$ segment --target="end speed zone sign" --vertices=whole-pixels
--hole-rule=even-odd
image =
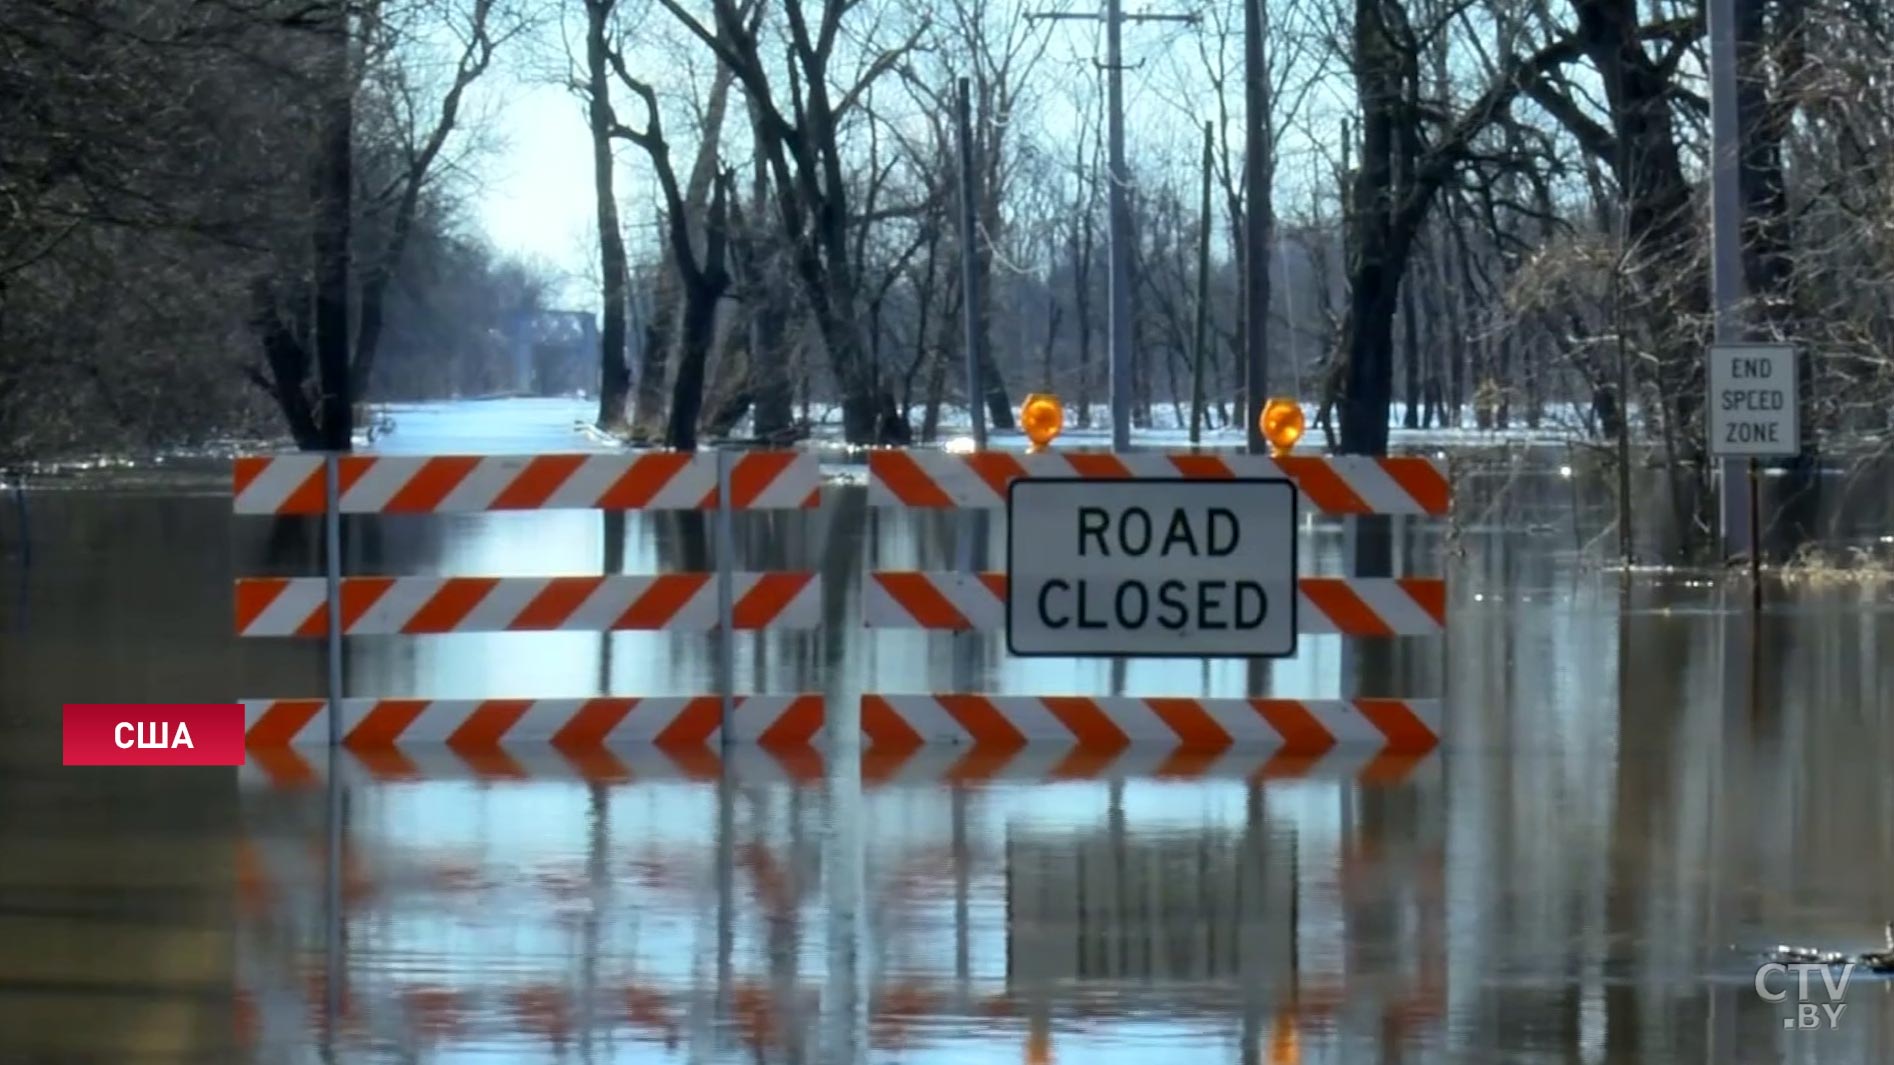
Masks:
[[[1016,656],[1282,657],[1295,654],[1297,629],[1296,487],[1283,479],[1156,479],[1036,478],[1014,480],[1009,487],[1007,632],[1009,651]]]

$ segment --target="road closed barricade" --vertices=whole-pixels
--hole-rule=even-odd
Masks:
[[[1130,658],[1293,657],[1303,634],[1375,639],[1443,635],[1447,627],[1445,581],[1436,577],[1304,576],[1297,559],[1298,519],[1302,507],[1347,518],[1379,515],[1434,519],[1448,514],[1451,496],[1444,463],[1421,457],[1310,456],[1185,453],[1112,453],[1043,450],[1029,453],[873,452],[869,458],[869,504],[879,508],[1001,511],[1007,522],[1004,571],[875,571],[865,580],[864,621],[868,627],[1004,634],[1009,653],[1018,657]],[[1318,756],[1336,747],[1364,746],[1396,753],[1424,753],[1438,746],[1442,711],[1438,699],[1147,698],[1119,696],[872,692],[861,697],[861,732],[867,747],[897,750],[938,743],[1010,748],[1047,741],[1110,750],[1145,743],[1206,752],[1261,744],[1287,754]]]
[[[234,466],[233,505],[238,515],[321,515],[325,524],[329,572],[317,577],[245,577],[235,581],[235,626],[239,636],[329,639],[329,698],[271,698],[246,700],[247,743],[254,749],[329,743],[362,750],[421,741],[482,750],[513,742],[544,742],[568,749],[620,743],[693,746],[739,741],[789,749],[811,745],[825,725],[822,695],[740,695],[731,690],[728,640],[719,640],[719,693],[579,699],[520,697],[447,700],[343,696],[339,643],[343,636],[411,636],[454,633],[666,631],[725,635],[731,631],[808,630],[820,623],[821,578],[813,572],[736,572],[729,517],[734,510],[800,510],[820,505],[820,468],[814,455],[784,451],[559,454],[531,456],[399,456],[299,454],[238,458]],[[571,509],[715,511],[718,571],[640,575],[547,576],[348,576],[340,573],[340,515],[441,514]]]

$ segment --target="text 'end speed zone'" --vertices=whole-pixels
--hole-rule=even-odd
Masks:
[[[1778,457],[1795,455],[1800,452],[1798,366],[1794,346],[1770,344],[1717,344],[1711,350],[1709,373],[1709,441],[1712,454],[1718,457]]]
[[[1297,630],[1296,486],[1285,479],[1151,479],[1033,478],[1012,481],[1008,501],[1007,631],[1009,651],[1016,656],[1283,657],[1295,654]]]

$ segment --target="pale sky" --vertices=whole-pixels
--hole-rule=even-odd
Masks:
[[[590,143],[583,110],[576,98],[558,86],[523,83],[503,72],[495,84],[496,145],[483,168],[483,179],[474,199],[476,220],[494,246],[503,252],[542,262],[557,271],[583,276],[596,243]]]
[[[470,206],[473,220],[499,252],[536,261],[567,278],[554,301],[567,308],[597,307],[595,213],[590,144],[583,106],[566,88],[550,82],[546,70],[564,65],[560,26],[552,25],[528,48],[541,59],[500,65],[479,86],[475,106],[487,116],[489,149],[477,163],[477,181]],[[1125,33],[1128,153],[1135,169],[1159,155],[1188,167],[1194,179],[1200,143],[1197,122],[1211,114],[1213,103],[1201,72],[1196,28],[1172,25],[1132,24]],[[1090,23],[1067,22],[1043,25],[1051,40],[1033,77],[1043,102],[1034,137],[1049,144],[1063,161],[1076,134],[1080,99],[1093,93],[1094,59],[1102,56],[1102,34]],[[646,165],[637,150],[621,145],[617,174],[620,213],[634,259],[650,243],[652,195]],[[653,44],[642,62],[645,69],[665,71],[674,90],[689,75]],[[667,131],[680,151],[692,150],[681,115],[667,119]],[[1294,182],[1301,164],[1284,157],[1279,180]],[[1286,140],[1308,142],[1298,130],[1286,130]],[[1240,64],[1240,42],[1232,41],[1232,61]],[[1241,116],[1241,101],[1233,101],[1232,117]]]

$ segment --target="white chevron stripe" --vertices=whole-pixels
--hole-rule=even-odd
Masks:
[[[460,627],[467,631],[503,631],[545,589],[548,578],[512,578],[501,582],[488,592],[460,623]]]
[[[1281,747],[1284,739],[1245,698],[1200,698],[1191,700],[1231,735],[1233,745]],[[1131,743],[1176,746],[1176,735],[1141,697],[1079,697],[1091,702],[1126,734]],[[1375,747],[1386,746],[1387,738],[1351,701],[1335,699],[1296,700],[1332,737],[1337,745],[1366,744]],[[986,700],[1031,742],[1071,743],[1072,734],[1038,696],[986,696]],[[929,742],[965,743],[975,741],[949,715],[937,695],[885,695],[879,695]],[[1437,700],[1401,700],[1438,737],[1440,708]]]
[[[417,474],[426,457],[401,456],[375,459],[368,462],[366,471],[362,473],[341,497],[341,509],[345,513],[379,512],[395,494]]]
[[[439,592],[449,579],[442,577],[404,577],[394,581],[373,604],[345,629],[348,634],[397,634],[433,596]]]
[[[543,505],[543,509],[588,509],[595,506],[602,495],[630,468],[622,456],[608,455],[593,455],[586,458],[547,499]]]
[[[919,734],[924,742],[931,744],[969,744],[973,737],[930,695],[890,695],[883,697],[897,715]]]
[[[450,513],[482,512],[488,510],[493,502],[528,466],[532,456],[493,456],[482,458],[454,489],[450,491],[434,509],[435,512]]]
[[[348,628],[349,635],[387,635],[400,633],[424,606],[451,581],[469,578],[404,577],[394,579],[390,587]],[[653,576],[614,576],[605,578],[554,631],[606,632],[631,606],[661,579]],[[506,632],[527,604],[545,588],[549,578],[540,577],[500,578],[453,629],[457,632]],[[294,578],[239,636],[291,636],[311,613],[326,608],[326,581],[322,578]],[[718,624],[715,580],[705,580],[693,595],[680,606],[661,627],[666,630],[708,632]],[[821,580],[813,575],[764,627],[775,629],[809,629],[821,623]],[[763,574],[741,573],[733,575],[737,603],[759,582]]]
[[[974,473],[965,456],[941,452],[914,451],[909,453],[916,466],[960,508],[997,508],[1006,506],[1005,493],[996,491]],[[1386,471],[1375,458],[1367,456],[1330,456],[1322,458],[1332,471],[1380,514],[1421,514],[1419,505]],[[1133,478],[1173,478],[1182,476],[1177,461],[1179,453],[1141,452],[1114,456]],[[1210,454],[1237,478],[1275,478],[1287,476],[1280,465],[1269,457],[1234,454]],[[1011,455],[1030,478],[1078,476],[1066,452]],[[903,506],[899,499],[878,477],[870,476],[870,506]],[[1437,460],[1430,460],[1445,476],[1444,465]]]
[[[607,631],[651,585],[649,578],[605,579],[558,625],[558,631],[581,631],[594,632]]]
[[[799,452],[756,497],[750,505],[752,509],[773,508],[801,508],[811,493],[819,489],[821,481],[820,465],[814,453]],[[739,469],[746,463],[759,460],[749,455],[740,455],[736,461]]]
[[[290,580],[273,601],[251,621],[250,625],[238,635],[249,636],[276,635],[292,635],[316,611],[326,608],[327,597],[325,580],[321,578],[299,578]]]
[[[634,699],[630,710],[604,738],[606,744],[650,742],[671,725],[696,696],[659,696]],[[505,744],[547,742],[578,715],[590,698],[534,699],[504,736]],[[398,739],[400,743],[444,742],[485,703],[504,700],[498,699],[456,699],[430,700]],[[806,697],[797,693],[736,696],[730,737],[737,742],[754,742],[795,703]],[[377,707],[391,699],[355,698],[344,700],[342,736],[346,737]],[[292,746],[322,745],[327,743],[326,701],[291,741]],[[246,732],[271,707],[282,700],[245,700]],[[705,743],[716,743],[722,730],[713,728]]]
[[[716,490],[716,454],[712,452],[701,452],[693,455],[690,461],[658,491],[646,505],[647,509],[690,509],[696,507]]]
[[[367,467],[340,500],[344,513],[378,513],[434,459],[453,456],[393,456],[361,456]],[[265,467],[232,502],[236,514],[275,514],[295,490],[312,475],[320,475],[323,457],[311,454],[268,455]],[[464,477],[431,511],[437,513],[484,512],[531,465],[534,455],[481,456]],[[648,455],[589,454],[538,509],[591,509],[606,490],[639,464],[651,465]],[[646,505],[645,509],[692,509],[713,495],[716,485],[717,454],[707,451],[693,455]],[[752,509],[800,508],[821,483],[820,465],[815,455],[797,452],[748,506]],[[732,456],[734,467],[768,460],[755,452]]]
[[[233,501],[234,512],[244,514],[273,514],[293,492],[312,475],[317,475],[322,468],[323,456],[311,454],[296,454],[273,457],[258,474]]]

